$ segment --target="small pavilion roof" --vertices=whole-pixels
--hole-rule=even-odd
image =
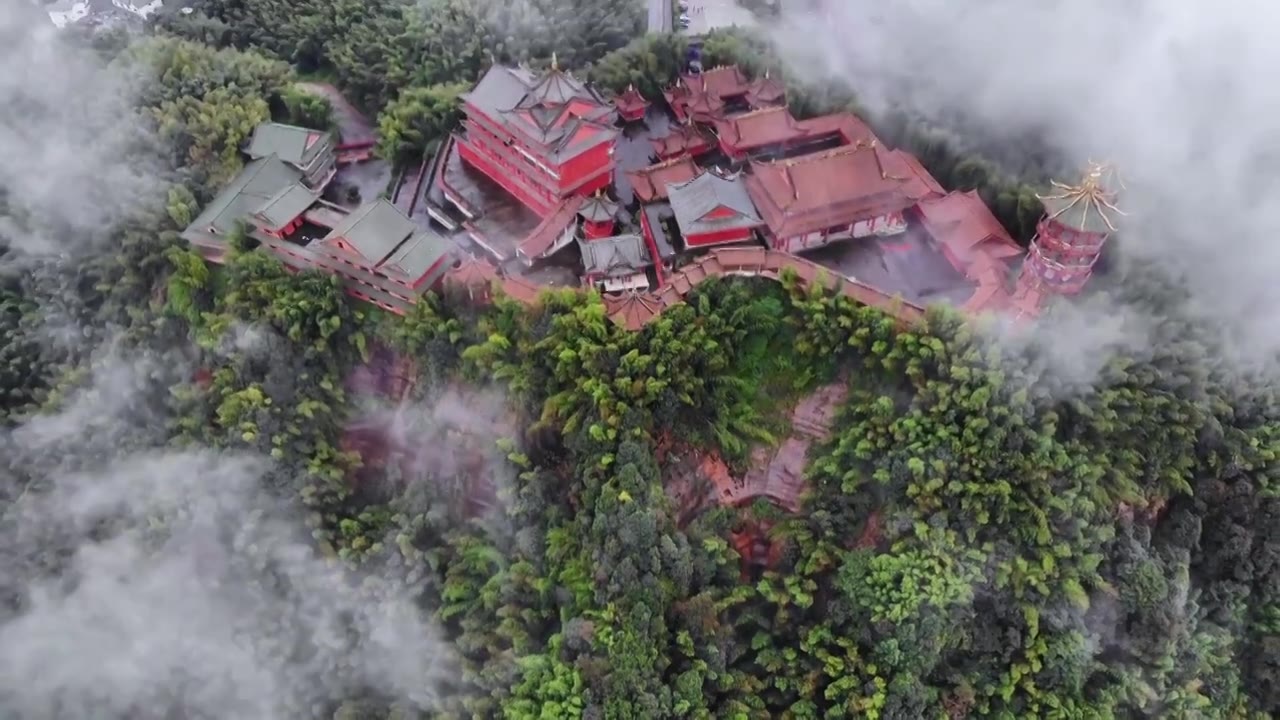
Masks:
[[[578,209],[578,214],[585,220],[598,223],[607,222],[615,219],[619,207],[617,203],[600,193],[588,198]]]
[[[667,188],[668,184],[688,182],[698,175],[699,169],[692,159],[685,155],[637,170],[627,172],[626,174],[631,183],[634,193],[640,202],[646,203],[667,199]]]
[[[488,287],[499,279],[497,271],[491,264],[472,255],[462,261],[455,267],[449,270],[445,276],[445,282],[450,285],[454,285],[465,288],[483,288]]]
[[[591,240],[579,239],[578,243],[581,251],[585,273],[610,277],[633,274],[654,263],[642,236],[630,234]]]
[[[606,312],[611,319],[622,327],[633,331],[638,330],[662,312],[665,306],[659,298],[653,294],[634,291],[615,296],[606,296],[604,300]]]
[[[770,72],[767,69],[761,77],[750,83],[747,95],[750,103],[756,107],[775,104],[785,104],[786,98],[786,88],[783,83],[770,76]]]
[[[1053,192],[1038,196],[1044,205],[1047,215],[1064,226],[1088,233],[1107,234],[1116,231],[1115,216],[1125,215],[1115,204],[1117,193],[1108,186],[1120,183],[1109,167],[1092,162],[1080,184],[1072,186],[1052,180]]]
[[[634,85],[630,85],[626,90],[614,99],[614,104],[620,110],[624,108],[631,109],[647,108],[649,104],[647,100],[635,89]]]
[[[697,177],[683,184],[668,184],[668,194],[677,223],[684,235],[705,234],[727,230],[756,227],[762,224],[761,219],[740,178],[728,179],[711,172],[704,172]]]

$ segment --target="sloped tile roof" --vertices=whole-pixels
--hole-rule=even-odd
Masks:
[[[868,146],[848,146],[783,161],[752,164],[752,173],[746,180],[748,190],[765,223],[777,237],[789,237],[907,209],[921,200],[935,195],[934,184],[918,175],[913,165],[905,160],[901,151],[889,151],[876,144]]]
[[[318,199],[318,195],[299,183],[296,183],[285,187],[257,208],[253,214],[269,229],[281,228],[305,213]]]
[[[591,240],[579,239],[578,243],[581,251],[585,274],[607,276],[628,275],[642,270],[653,263],[643,238],[638,235],[621,235]]]
[[[222,235],[231,232],[238,221],[244,220],[283,190],[301,181],[301,173],[275,156],[268,156],[250,162],[202,211],[183,234],[215,232]]]
[[[285,162],[301,166],[307,165],[326,144],[324,140],[327,133],[301,127],[270,122],[257,125],[246,149],[246,154],[255,159],[275,155]]]
[[[755,227],[761,225],[761,219],[740,177],[730,180],[709,172],[704,172],[697,177],[683,184],[668,184],[667,189],[670,203],[681,231],[684,235],[703,234],[735,229]],[[723,208],[733,213],[724,217],[707,217],[719,208]]]
[[[450,252],[452,245],[447,239],[430,230],[420,230],[415,233],[390,255],[380,268],[396,273],[411,280],[418,280]],[[440,270],[441,274],[446,270],[446,266],[441,266]]]
[[[672,159],[634,171],[627,171],[626,175],[630,181],[635,195],[640,202],[647,203],[667,199],[667,185],[686,182],[697,176],[699,169],[692,159],[686,156]]]
[[[351,213],[321,241],[327,243],[339,239],[344,240],[362,256],[370,267],[377,267],[416,232],[417,226],[392,204],[383,198],[365,203]]]
[[[526,136],[544,147],[548,155],[559,161],[572,157],[584,150],[617,136],[617,130],[611,126],[614,109],[600,94],[568,73],[554,68],[537,77],[526,69],[493,65],[471,91],[463,95],[463,99],[486,115],[490,119]],[[579,132],[585,127],[590,127],[595,131],[588,133]]]
[[[921,220],[929,234],[948,251],[948,255],[967,265],[977,256],[982,255],[993,258],[1011,258],[1021,256],[1024,251],[1009,235],[975,191],[949,193],[945,196],[929,198],[921,201],[918,206]],[[967,267],[959,267],[960,271],[967,273]]]

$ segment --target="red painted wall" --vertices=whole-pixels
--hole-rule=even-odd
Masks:
[[[687,247],[699,247],[730,242],[745,241],[751,237],[751,229],[734,229],[711,233],[687,235],[683,238]]]
[[[567,188],[584,178],[610,165],[614,161],[610,151],[614,146],[615,140],[609,140],[580,154],[563,164],[558,170],[560,177],[560,188]]]
[[[515,197],[536,214],[544,218],[554,206],[549,200],[533,196],[508,179],[514,171],[499,166],[492,160],[465,143],[459,143],[459,152],[463,160],[501,186],[509,193]]]

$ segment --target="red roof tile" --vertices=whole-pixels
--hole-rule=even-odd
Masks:
[[[928,198],[919,203],[919,214],[924,227],[943,248],[957,270],[971,275],[969,267],[977,257],[984,256],[992,259],[1017,257],[1023,254],[1023,250],[1009,235],[975,191],[951,193],[941,197]]]
[[[519,245],[518,251],[522,256],[531,260],[541,257],[552,247],[570,223],[576,220],[577,212],[585,200],[579,196],[571,196],[563,201],[540,222]]]
[[[637,111],[648,107],[649,103],[633,86],[629,86],[627,90],[615,98],[613,102],[615,106],[620,112]]]
[[[699,169],[690,157],[685,156],[675,158],[638,170],[625,172],[640,203],[647,203],[665,199],[667,195],[666,185],[684,183],[690,181],[699,174]]]
[[[722,141],[740,150],[744,150],[789,142],[807,137],[810,133],[794,119],[786,107],[771,107],[714,121],[714,127]]]
[[[799,125],[808,132],[818,135],[840,132],[845,144],[851,145],[879,143],[878,139],[872,130],[859,117],[849,112],[842,112],[817,117],[797,122]]]
[[[714,68],[698,74],[686,74],[682,76],[683,83],[696,92],[704,93],[713,97],[718,100],[745,94],[751,89],[751,83],[736,65],[729,65]]]
[[[693,126],[681,126],[676,128],[668,135],[650,141],[659,157],[666,159],[674,158],[686,153],[696,155],[712,148],[712,141],[702,132]]]
[[[747,187],[767,226],[778,237],[788,237],[864,220],[888,213],[902,211],[935,194],[932,184],[918,175],[901,151],[889,151],[877,144],[845,147],[778,162],[752,164],[752,173],[747,179]]]
[[[751,83],[748,92],[748,100],[752,106],[757,107],[774,104],[785,104],[786,98],[786,89],[784,84],[769,75],[767,70],[764,75]]]

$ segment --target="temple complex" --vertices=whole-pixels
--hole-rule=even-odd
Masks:
[[[552,214],[570,197],[589,195],[613,183],[614,147],[619,132],[614,128],[615,110],[599,93],[559,68],[554,58],[549,69],[538,75],[523,67],[492,66],[473,89],[462,96],[463,128],[457,136],[457,146],[463,160],[498,184],[541,218]]]
[[[1013,310],[1017,316],[1033,316],[1048,295],[1077,293],[1083,288],[1119,213],[1104,168],[1093,166],[1079,186],[1054,183],[1028,256],[1009,235],[976,192],[946,192],[912,154],[886,146],[856,114],[841,112],[800,120],[786,106],[786,86],[767,73],[753,80],[734,65],[680,76],[664,93],[672,123],[632,86],[610,101],[560,68],[553,59],[547,71],[493,65],[461,100],[465,120],[420,167],[411,197],[344,208],[323,198],[342,157],[330,133],[273,123],[258,126],[244,149],[250,161],[183,234],[208,260],[222,261],[229,236],[242,224],[250,237],[296,269],[317,268],[339,275],[350,294],[394,312],[405,312],[422,292],[441,285],[464,289],[475,301],[487,301],[496,286],[526,302],[536,301],[539,285],[596,287],[605,293],[608,315],[636,330],[708,278],[720,274],[778,277],[786,269],[813,283],[830,272],[840,292],[910,322],[930,303],[945,302],[970,313]],[[453,267],[458,246],[487,257]],[[425,217],[411,219],[417,199],[425,200]]]

